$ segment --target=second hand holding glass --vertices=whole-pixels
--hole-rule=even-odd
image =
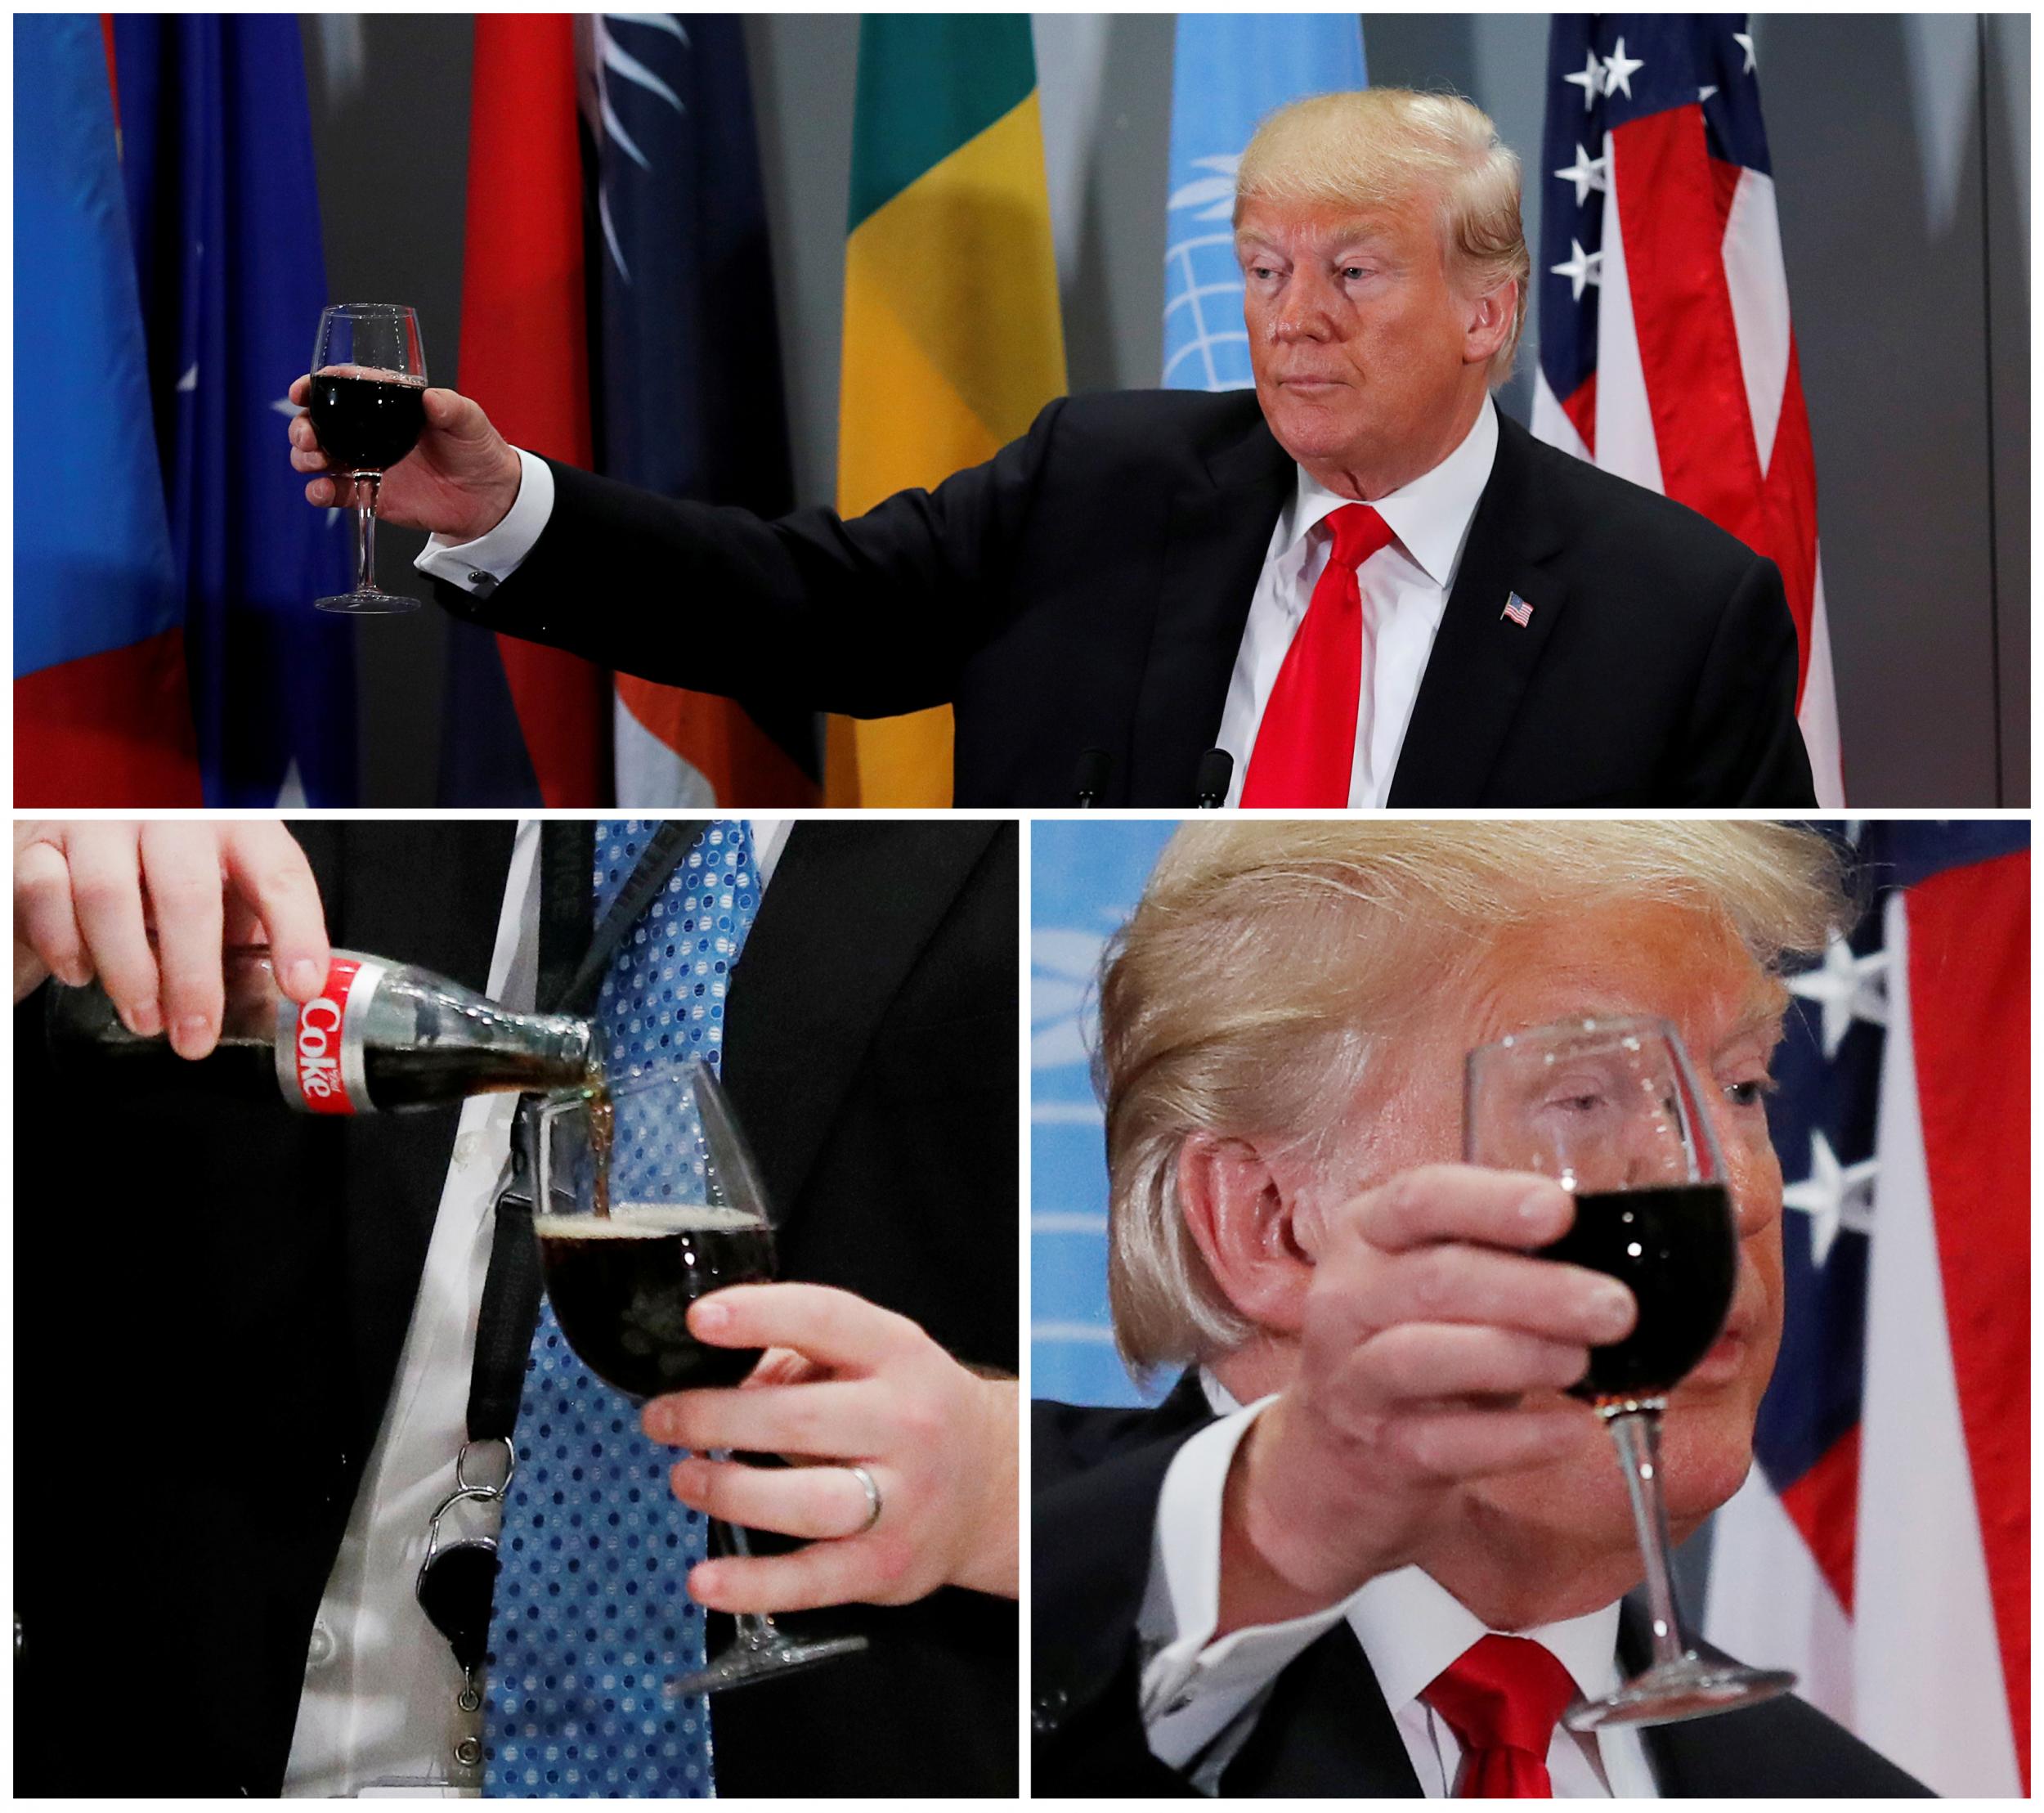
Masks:
[[[311,372],[308,402],[312,425],[336,484],[344,478],[352,484],[357,575],[353,591],[316,600],[318,609],[354,614],[390,614],[417,609],[416,599],[379,590],[374,579],[374,524],[383,473],[412,452],[425,428],[426,368],[415,311],[404,305],[351,303],[329,307],[321,316]]]
[[[1702,1361],[1723,1330],[1734,1297],[1738,1267],[1736,1221],[1724,1165],[1689,1059],[1673,1025],[1652,1018],[1579,1021],[1513,1035],[1468,1056],[1464,1155],[1469,1163],[1551,1176],[1576,1196],[1570,1231],[1538,1254],[1611,1276],[1630,1289],[1638,1305],[1634,1331],[1617,1344],[1591,1349],[1589,1370],[1570,1394],[1588,1400],[1610,1429],[1619,1451],[1642,1558],[1654,1642],[1652,1666],[1602,1700],[1577,1702],[1563,1716],[1571,1730],[1670,1723],[1753,1704],[1792,1688],[1795,1676],[1701,1657],[1685,1639],[1674,1598],[1658,1433],[1669,1393]]]
[[[536,1116],[537,1234],[547,1292],[563,1333],[589,1370],[638,1405],[669,1391],[737,1386],[760,1358],[760,1350],[703,1344],[687,1326],[688,1311],[699,1298],[732,1284],[770,1281],[775,1272],[773,1233],[756,1166],[714,1073],[697,1061],[677,1070],[550,1097]],[[701,1669],[668,1685],[670,1696],[730,1690],[867,1649],[861,1635],[807,1640],[789,1637],[767,1613],[740,1613],[733,1643]],[[744,1530],[712,1520],[713,1550],[747,1555]]]

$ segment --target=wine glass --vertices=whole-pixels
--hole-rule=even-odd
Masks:
[[[546,1290],[563,1335],[590,1371],[635,1404],[671,1391],[740,1384],[763,1351],[702,1344],[687,1326],[687,1312],[697,1298],[730,1285],[771,1281],[775,1268],[773,1227],[755,1165],[728,1103],[709,1067],[696,1060],[677,1070],[554,1094],[541,1103],[534,1121],[537,1235]],[[670,1696],[728,1690],[865,1649],[863,1635],[804,1640],[789,1637],[767,1613],[736,1613],[733,1642],[699,1670],[667,1685]],[[711,1520],[712,1551],[749,1554],[744,1530]]]
[[[322,313],[312,361],[308,402],[312,425],[334,479],[352,481],[358,581],[352,592],[316,599],[317,609],[358,614],[395,614],[418,608],[416,599],[379,590],[374,580],[374,515],[383,472],[410,454],[424,430],[426,370],[417,316],[409,306],[380,303],[350,303],[328,307]]]
[[[1616,1442],[1643,1558],[1654,1646],[1652,1665],[1605,1699],[1576,1703],[1563,1716],[1571,1730],[1670,1723],[1753,1704],[1793,1687],[1795,1675],[1700,1657],[1683,1635],[1670,1570],[1658,1437],[1667,1393],[1703,1359],[1721,1332],[1735,1293],[1738,1250],[1732,1202],[1710,1120],[1679,1034],[1666,1021],[1644,1017],[1577,1021],[1517,1034],[1469,1053],[1465,1069],[1464,1156],[1470,1163],[1550,1175],[1576,1196],[1571,1228],[1539,1254],[1609,1275],[1628,1286],[1638,1303],[1634,1330],[1620,1341],[1591,1349],[1588,1372],[1571,1390],[1604,1420]]]

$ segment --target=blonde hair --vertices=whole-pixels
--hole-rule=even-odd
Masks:
[[[1768,976],[1791,954],[1819,951],[1852,913],[1838,849],[1814,832],[1740,822],[1252,821],[1188,824],[1168,846],[1132,917],[1111,941],[1101,970],[1096,1083],[1105,1105],[1109,1174],[1109,1295],[1118,1346],[1134,1371],[1226,1353],[1253,1332],[1213,1280],[1180,1213],[1177,1178],[1183,1142],[1195,1131],[1313,1145],[1329,1138],[1379,1052],[1414,1027],[1441,993],[1511,928],[1558,914],[1629,901],[1698,906],[1719,918]]]
[[[1531,264],[1522,224],[1520,163],[1483,111],[1461,97],[1391,88],[1309,96],[1278,109],[1262,123],[1240,159],[1235,214],[1239,225],[1244,203],[1256,200],[1375,209],[1401,204],[1417,188],[1431,189],[1438,198],[1443,253],[1450,273],[1472,294],[1481,294],[1509,280],[1517,286],[1510,335],[1490,360],[1487,380],[1493,388],[1510,377],[1524,321]]]

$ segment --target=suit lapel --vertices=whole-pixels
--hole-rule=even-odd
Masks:
[[[722,1074],[754,1148],[777,1216],[791,1217],[834,1119],[862,1066],[881,1021],[917,958],[1004,825],[989,821],[798,823],[792,828],[730,982]]]
[[[1296,484],[1296,468],[1270,433],[1258,411],[1239,438],[1206,463],[1205,482],[1195,478],[1172,500],[1160,599],[1136,704],[1127,804],[1182,806],[1191,801],[1199,758],[1213,746],[1253,594],[1277,518]]]
[[[1567,592],[1541,570],[1558,545],[1549,519],[1538,507],[1532,444],[1526,431],[1499,413],[1499,442],[1492,473],[1473,518],[1455,581],[1420,684],[1386,804],[1392,807],[1478,806],[1528,680],[1566,605]],[[1513,592],[1534,608],[1523,626],[1504,616],[1504,608]]]
[[[1380,1688],[1352,1630],[1343,1622],[1312,1644],[1281,1673],[1246,1743],[1223,1774],[1222,1793],[1228,1797],[1417,1797],[1423,1793]]]

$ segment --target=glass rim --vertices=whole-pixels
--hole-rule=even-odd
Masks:
[[[329,303],[323,307],[322,315],[344,315],[378,312],[415,316],[417,312],[415,305],[376,302]]]
[[[1520,1029],[1472,1048],[1467,1056],[1472,1061],[1490,1052],[1517,1049],[1538,1042],[1565,1038],[1591,1039],[1599,1034],[1616,1035],[1628,1031],[1644,1030],[1667,1039],[1686,1057],[1688,1050],[1674,1023],[1663,1016],[1647,1014],[1602,1016],[1590,1015]]]

